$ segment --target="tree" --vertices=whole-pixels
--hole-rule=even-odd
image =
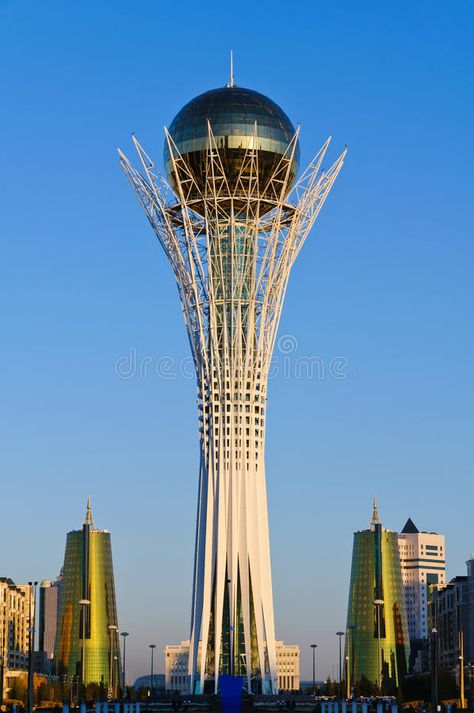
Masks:
[[[378,693],[378,685],[371,681],[363,674],[358,681],[354,685],[354,693],[356,697],[361,696],[367,697],[377,695]]]
[[[16,676],[9,679],[11,684],[10,686],[9,699],[21,701],[26,705],[27,699],[27,679],[26,674],[21,676]]]
[[[338,684],[334,681],[332,680],[330,676],[328,676],[325,686],[325,695],[328,696],[336,696],[338,693]]]

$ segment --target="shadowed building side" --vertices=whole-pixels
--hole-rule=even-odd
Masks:
[[[383,690],[387,692],[398,686],[408,670],[409,642],[404,592],[398,548],[398,533],[383,528],[377,510],[375,499],[374,508],[370,529],[354,533],[351,576],[347,620],[346,655],[350,666],[351,680],[357,684],[363,677],[376,685],[381,684]]]
[[[59,674],[74,677],[86,683],[101,683],[115,692],[120,683],[120,664],[117,615],[110,532],[94,528],[89,501],[83,529],[71,531],[67,535],[55,647],[55,655]]]

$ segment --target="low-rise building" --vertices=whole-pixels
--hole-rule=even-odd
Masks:
[[[165,689],[168,691],[177,691],[181,693],[188,693],[190,688],[188,670],[190,640],[186,640],[177,645],[167,645],[164,652],[165,658]],[[197,667],[200,668],[200,662],[201,646],[199,646]]]
[[[34,615],[34,602],[33,589],[31,585],[16,585],[11,578],[0,577],[0,654],[4,679],[3,684],[3,689],[6,693],[8,679],[13,673],[26,670],[28,666],[30,635],[29,631]]]
[[[444,585],[436,585],[431,588],[430,613],[430,622],[431,630],[435,629],[438,643],[438,660],[439,666],[454,672],[458,668],[461,653],[459,634],[463,631],[464,641],[464,662],[468,661],[470,657],[470,645],[468,633],[468,576],[457,576]]]
[[[166,690],[182,693],[189,693],[190,686],[188,668],[190,642],[187,640],[178,645],[169,645],[165,647],[165,684]],[[288,645],[281,641],[276,641],[276,647],[278,686],[280,691],[298,691],[300,686],[300,649],[298,645]],[[201,648],[199,645],[198,654],[198,670],[200,665]]]
[[[300,688],[300,647],[297,645],[288,645],[281,641],[276,641],[277,673],[278,671],[278,686],[280,691],[298,691]]]

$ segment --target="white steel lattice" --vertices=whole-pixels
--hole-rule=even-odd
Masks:
[[[204,681],[212,679],[216,692],[220,673],[242,674],[250,691],[253,678],[260,678],[263,692],[277,692],[277,673],[264,458],[267,379],[290,270],[342,166],[346,150],[326,172],[320,168],[330,142],[329,138],[291,189],[291,171],[298,141],[298,130],[265,188],[259,185],[257,127],[247,149],[237,180],[230,186],[209,122],[204,177],[198,182],[167,131],[166,135],[175,179],[174,193],[137,140],[132,137],[142,165],[141,174],[120,151],[120,161],[170,262],[175,275],[197,375],[201,453],[189,663],[190,689],[204,691]],[[198,649],[201,641],[200,665],[198,669]]]

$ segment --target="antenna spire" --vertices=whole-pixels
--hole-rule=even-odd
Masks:
[[[92,517],[90,495],[87,500],[87,509],[85,518],[84,523],[84,525],[89,526],[94,529],[94,523]]]
[[[229,80],[226,86],[230,88],[235,86],[234,81],[234,74],[233,55],[233,51],[234,50],[230,49],[230,73]]]
[[[374,497],[373,504],[373,511],[371,523],[371,528],[374,528],[376,524],[380,524],[381,522],[379,514],[378,515],[377,502],[376,497]]]

